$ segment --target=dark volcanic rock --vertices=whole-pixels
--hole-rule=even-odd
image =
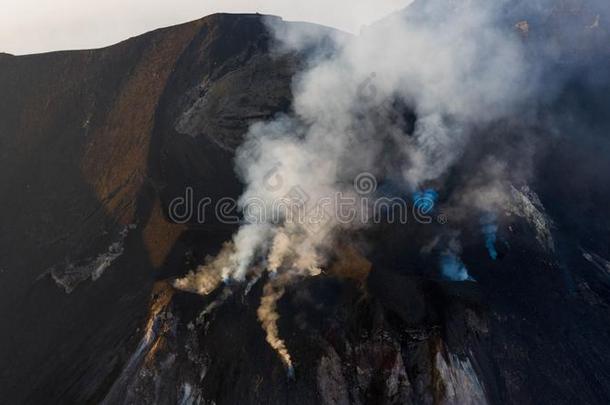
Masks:
[[[185,225],[171,224],[166,218],[167,201],[177,194],[184,195],[184,184],[192,184],[212,196],[238,196],[241,187],[234,175],[231,150],[252,119],[268,116],[286,109],[290,98],[290,79],[296,68],[294,58],[273,59],[268,52],[268,35],[259,15],[214,15],[198,21],[152,32],[105,49],[24,56],[0,56],[0,193],[2,197],[0,245],[3,253],[0,259],[0,302],[6,332],[0,340],[0,386],[5,402],[90,402],[103,398],[138,341],[153,281],[163,273],[181,273],[185,251],[195,243],[207,254],[233,231],[211,226],[198,231],[194,242]],[[206,117],[205,122],[188,120],[189,110]]]
[[[360,270],[344,265],[290,286],[279,303],[279,329],[295,361],[295,377],[291,378],[267,341],[256,316],[264,278],[249,287],[229,284],[205,297],[175,291],[165,279],[185,273],[217,252],[235,228],[211,220],[202,226],[193,218],[180,225],[168,219],[169,203],[193,187],[193,200],[238,196],[242,190],[233,168],[234,153],[250,123],[291,110],[291,80],[305,62],[305,54],[274,54],[261,15],[218,15],[174,27],[155,31],[104,49],[23,56],[0,55],[0,224],[0,301],[5,331],[0,339],[0,392],[5,403],[166,403],[245,404],[274,403],[322,404],[606,403],[610,397],[610,318],[610,217],[595,212],[610,202],[607,153],[610,122],[606,115],[610,91],[605,54],[595,60],[596,69],[577,71],[592,82],[573,79],[544,113],[564,131],[546,144],[537,171],[536,194],[526,187],[513,189],[514,206],[502,216],[498,260],[490,260],[473,218],[463,218],[450,225],[463,228],[463,259],[476,281],[443,282],[433,270],[438,265],[423,253],[435,232],[434,226],[389,226],[372,229],[368,236],[377,242]],[[506,133],[534,130],[509,121],[503,129],[480,140],[466,156],[492,144],[500,155],[512,146]],[[602,29],[569,43],[554,69],[591,51],[576,45],[603,43]],[[553,27],[567,15],[555,10],[546,19],[528,21],[526,38],[554,34]],[[459,179],[481,169],[478,159],[464,159],[477,162],[452,175]],[[597,14],[576,14],[568,7],[568,21],[587,22]],[[511,24],[523,22],[520,11],[507,17]],[[403,111],[412,130],[416,116]],[[587,121],[586,129],[573,123]],[[591,177],[601,178],[594,188]]]

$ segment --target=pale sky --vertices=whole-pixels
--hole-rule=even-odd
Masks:
[[[0,0],[0,52],[23,54],[60,50],[93,48],[105,46],[154,29],[189,21],[217,12],[255,12],[278,15],[287,20],[308,21],[330,26],[354,33],[358,32],[363,25],[367,25],[409,4],[411,0],[207,0],[175,0],[171,1],[147,0]]]

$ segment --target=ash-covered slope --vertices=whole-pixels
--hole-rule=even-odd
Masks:
[[[204,226],[192,217],[183,224],[168,220],[169,205],[192,187],[194,201],[238,196],[243,191],[234,170],[234,151],[251,124],[292,112],[294,75],[335,51],[337,33],[312,26],[296,31],[317,33],[298,51],[280,52],[261,15],[215,15],[184,25],[156,31],[105,49],[17,57],[0,55],[0,183],[2,199],[0,245],[0,303],[6,332],[0,340],[0,392],[7,403],[249,403],[358,404],[389,403],[605,403],[610,397],[609,317],[610,251],[608,133],[610,122],[605,114],[610,86],[603,17],[594,28],[598,12],[566,6],[536,19],[516,8],[502,23],[529,46],[534,58],[541,41],[556,40],[560,56],[544,66],[553,76],[534,118],[525,112],[477,132],[457,167],[446,176],[438,205],[447,211],[450,224],[389,224],[366,229],[366,248],[347,239],[335,247],[333,260],[323,273],[288,286],[277,304],[278,328],[295,367],[291,377],[256,318],[268,275],[247,284],[227,283],[206,296],[177,291],[170,283],[218,253],[237,225],[217,223],[208,208]],[[509,204],[494,221],[496,260],[490,257],[479,216],[451,210],[465,186],[485,178],[488,156],[511,161],[511,172],[520,173],[523,145],[531,145],[537,156],[529,185],[514,183]],[[456,282],[441,277],[434,254],[438,234],[447,239],[447,229],[460,230],[463,262],[472,280]],[[563,21],[574,22],[574,32],[584,32],[582,40],[564,42],[553,27]],[[418,121],[406,104],[396,108],[409,121]]]

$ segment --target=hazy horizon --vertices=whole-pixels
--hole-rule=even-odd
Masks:
[[[3,11],[0,15],[0,51],[17,55],[64,50],[97,48],[107,46],[155,29],[191,21],[218,12],[275,14],[287,20],[305,21],[329,26],[356,34],[361,28],[409,4],[412,0],[383,0],[379,1],[363,0],[342,0],[329,3],[319,0],[312,0],[306,3],[280,0],[233,1],[229,3],[218,0],[212,0],[204,3],[194,0],[177,0],[171,4],[157,1],[132,0],[128,3],[110,0],[103,3],[72,0],[24,0],[3,5]]]

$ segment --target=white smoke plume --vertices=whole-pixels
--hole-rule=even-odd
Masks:
[[[473,129],[510,114],[521,99],[527,98],[531,83],[518,34],[496,23],[500,4],[474,0],[415,2],[416,13],[408,10],[389,17],[353,38],[336,36],[332,57],[322,53],[313,56],[309,67],[295,78],[293,89],[294,102],[291,114],[253,125],[237,154],[237,170],[246,186],[241,202],[246,222],[217,260],[176,282],[177,287],[206,294],[223,279],[244,280],[254,265],[263,264],[272,275],[264,290],[258,316],[270,342],[288,368],[293,367],[285,343],[279,337],[276,305],[291,279],[318,274],[326,265],[336,234],[361,228],[365,224],[340,220],[332,203],[323,204],[339,193],[356,201],[363,197],[352,185],[354,176],[365,172],[378,177],[397,176],[406,195],[443,176],[462,154]],[[311,26],[289,25],[275,19],[269,19],[269,30],[276,35],[279,52],[305,49],[313,43]],[[397,102],[407,107],[418,116],[412,133],[407,133],[394,106]],[[262,224],[252,219],[253,210],[261,209],[269,215]],[[298,206],[299,220],[290,217],[293,212],[285,207]],[[321,29],[320,35],[327,35],[329,30]]]
[[[252,200],[265,207],[277,221],[269,223],[271,235],[252,231],[240,263],[231,276],[241,280],[257,250],[265,249],[281,230],[269,261],[273,272],[278,268],[277,245],[281,242],[284,251],[288,240],[298,242],[290,248],[303,251],[299,263],[312,266],[325,264],[323,250],[334,233],[356,225],[337,222],[333,206],[326,206],[324,229],[311,232],[307,227],[307,219],[297,226],[286,227],[276,206],[277,201],[290,195],[295,188],[306,195],[303,212],[320,211],[320,202],[338,193],[357,199],[350,184],[355,175],[366,171],[383,177],[387,170],[381,163],[389,143],[400,152],[400,160],[389,170],[402,173],[405,194],[417,189],[422,183],[439,178],[459,157],[468,140],[470,128],[500,118],[513,111],[515,104],[527,95],[526,67],[519,37],[516,33],[504,30],[495,22],[499,6],[480,1],[458,2],[428,2],[414,19],[408,12],[392,16],[350,40],[340,39],[337,53],[329,58],[322,57],[294,80],[294,113],[252,127],[237,157],[238,170],[247,186],[241,201],[246,212]],[[311,25],[300,36],[298,32],[286,36],[287,25],[270,19],[270,31],[283,35],[277,39],[283,49],[308,47],[312,40]],[[414,110],[418,118],[411,137],[392,119],[390,102],[399,99]]]

